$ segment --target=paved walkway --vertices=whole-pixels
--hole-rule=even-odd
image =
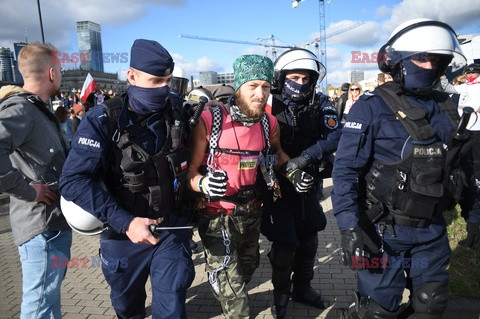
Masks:
[[[75,233],[71,253],[73,258],[88,258],[87,268],[69,268],[62,289],[62,310],[65,319],[73,319],[116,318],[109,299],[109,289],[102,274],[98,257],[98,237],[81,236]],[[336,222],[331,210],[330,197],[321,202],[327,215],[328,223],[327,228],[319,234],[318,262],[315,268],[315,276],[311,285],[320,291],[322,295],[331,300],[333,305],[328,309],[322,311],[290,301],[287,318],[339,318],[338,308],[346,308],[351,301],[352,291],[355,287],[354,273],[341,264],[339,248],[340,238]],[[17,249],[13,244],[8,215],[8,205],[0,205],[0,318],[18,318],[21,298],[21,267],[19,262]],[[209,318],[222,319],[219,303],[214,299],[207,282],[202,247],[197,232],[193,238],[199,243],[199,252],[193,255],[196,272],[195,280],[188,291],[186,304],[188,317],[202,319]],[[269,261],[266,255],[271,245],[263,236],[260,241],[261,255],[260,265],[248,286],[252,318],[272,318],[270,311],[272,303],[272,286],[270,280],[271,273]],[[453,308],[443,318],[467,319],[480,318],[478,315],[463,314],[458,308]],[[151,287],[147,286],[149,291],[147,301],[147,313],[151,302]],[[331,182],[327,179],[324,194],[329,194]]]

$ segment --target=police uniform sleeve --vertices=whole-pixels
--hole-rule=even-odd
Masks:
[[[358,225],[359,180],[371,157],[373,141],[372,113],[367,101],[358,100],[349,116],[348,120],[343,127],[335,157],[334,167],[332,173],[333,184],[332,197],[333,210],[336,217],[340,231],[344,231]]]
[[[61,194],[67,200],[72,201],[79,206],[90,213],[103,222],[109,224],[117,233],[125,233],[128,226],[134,217],[133,214],[123,209],[111,195],[105,190],[100,181],[107,166],[108,152],[110,144],[109,127],[109,121],[104,106],[97,106],[88,112],[84,116],[72,141],[72,147],[64,166],[60,180]]]
[[[322,116],[321,123],[319,123],[322,130],[322,138],[316,141],[316,143],[305,150],[306,154],[307,153],[318,161],[322,160],[325,154],[329,154],[333,152],[337,149],[338,144],[341,134],[341,126],[336,109],[335,108],[327,97],[323,95],[323,99],[321,102]]]

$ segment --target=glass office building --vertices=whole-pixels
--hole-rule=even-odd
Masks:
[[[101,35],[101,28],[99,24],[89,21],[78,21],[77,24],[78,48],[81,56],[86,56],[85,62],[80,64],[80,69],[85,70],[91,70],[100,72],[104,72],[103,63],[103,57]]]
[[[13,82],[14,80],[14,70],[13,57],[13,53],[9,48],[1,47],[0,48],[0,81]]]

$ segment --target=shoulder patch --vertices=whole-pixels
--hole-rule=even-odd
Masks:
[[[358,98],[362,100],[367,100],[373,97],[378,96],[375,92],[367,92],[363,94]]]
[[[334,108],[332,105],[328,105],[324,107],[323,110],[325,112],[331,111],[336,112],[335,106]]]
[[[335,115],[325,114],[324,117],[324,125],[329,129],[335,129],[337,128],[339,123],[338,118],[336,114]]]
[[[346,121],[342,129],[342,132],[360,133],[362,133],[366,130],[366,126],[364,123],[351,121]]]
[[[101,147],[100,142],[86,137],[79,137],[78,140],[78,144],[81,145],[86,146],[89,148],[93,148],[100,149]]]

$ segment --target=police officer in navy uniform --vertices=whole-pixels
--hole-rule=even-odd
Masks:
[[[152,318],[186,318],[185,307],[186,291],[193,281],[194,271],[188,239],[188,229],[178,229],[186,224],[186,218],[182,215],[178,190],[182,181],[182,172],[186,172],[189,153],[182,145],[178,128],[181,123],[173,115],[170,99],[170,86],[174,62],[168,51],[157,42],[138,38],[132,45],[130,67],[126,74],[130,85],[125,93],[91,109],[84,117],[72,143],[72,148],[61,175],[61,194],[66,201],[74,203],[108,226],[102,232],[100,242],[100,254],[104,276],[111,287],[111,300],[118,318],[144,318],[146,294],[145,285],[149,275],[152,283]],[[169,228],[159,232],[151,232],[151,225]],[[80,220],[69,219],[71,226],[82,224]]]
[[[281,197],[273,199],[271,192],[265,192],[262,223],[262,233],[273,243],[268,255],[272,266],[272,281],[274,288],[274,305],[271,313],[277,318],[283,318],[286,314],[286,310],[290,297],[297,301],[322,309],[329,306],[329,302],[321,297],[319,293],[312,288],[310,283],[314,275],[314,268],[318,243],[318,232],[326,227],[326,218],[320,205],[317,192],[323,166],[322,162],[336,149],[340,134],[337,112],[327,96],[321,93],[315,93],[316,82],[325,76],[325,68],[310,50],[295,48],[280,55],[275,62],[274,91],[270,102],[272,114],[277,117],[281,130],[281,146],[291,159],[280,168],[279,181]],[[294,186],[288,177],[298,169],[303,170],[311,176],[310,188],[299,189]]]
[[[332,201],[342,238],[341,245],[343,262],[357,272],[357,289],[354,304],[343,315],[348,318],[399,318],[405,307],[401,303],[405,287],[411,290],[409,311],[414,311],[410,318],[440,318],[447,306],[448,265],[451,253],[442,212],[453,207],[458,200],[466,179],[459,163],[467,152],[464,147],[469,134],[460,130],[454,135],[459,119],[456,107],[447,95],[433,90],[438,80],[454,57],[453,67],[458,67],[465,60],[453,29],[445,23],[426,19],[414,19],[404,23],[394,30],[388,42],[380,49],[378,63],[381,71],[391,73],[394,81],[385,83],[373,92],[362,96],[351,111],[343,128],[334,163]]]

